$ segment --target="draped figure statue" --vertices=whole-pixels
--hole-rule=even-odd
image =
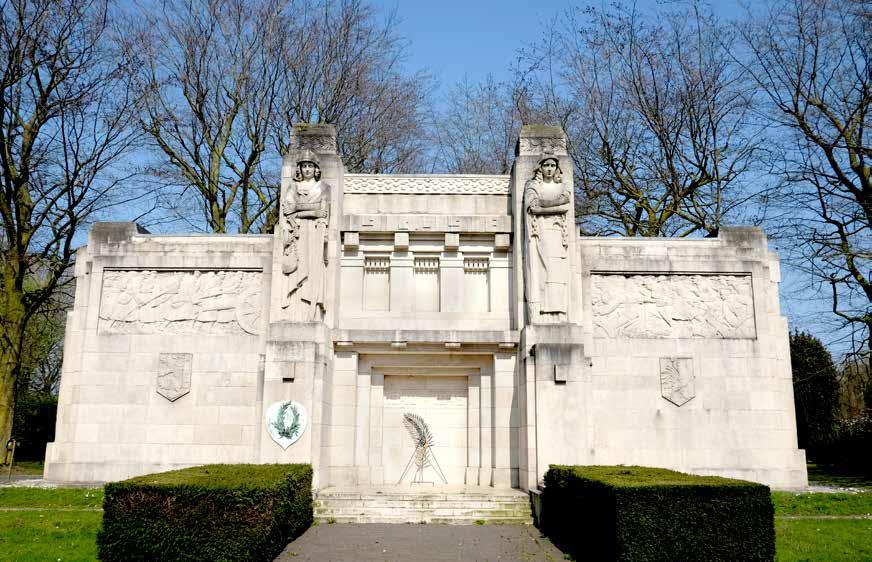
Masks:
[[[282,305],[292,321],[317,321],[322,319],[325,311],[325,300],[327,264],[327,232],[330,215],[330,186],[321,180],[321,172],[317,156],[306,149],[298,159],[295,175],[284,195],[281,206],[283,242],[282,272],[287,278],[287,291]]]
[[[570,260],[568,255],[569,229],[567,218],[571,203],[570,188],[562,183],[562,176],[557,157],[544,157],[538,164],[533,177],[525,184],[524,197],[528,250],[526,264],[525,294],[530,323],[553,323],[566,322],[569,303]]]

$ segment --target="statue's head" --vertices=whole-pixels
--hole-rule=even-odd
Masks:
[[[312,180],[319,181],[321,177],[321,172],[317,155],[309,149],[302,151],[298,159],[296,169],[293,180],[298,182]]]
[[[547,156],[540,160],[534,172],[534,177],[539,180],[552,181],[559,184],[562,180],[562,172],[560,168],[559,161],[556,157],[551,156]]]

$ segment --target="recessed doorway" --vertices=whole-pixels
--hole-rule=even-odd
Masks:
[[[415,450],[413,440],[403,422],[403,416],[407,413],[417,414],[426,422],[434,438],[433,453],[449,484],[464,484],[467,461],[468,376],[385,375],[384,380],[383,452],[385,483],[398,483]],[[443,484],[435,468],[425,468],[423,481]],[[415,475],[413,466],[403,479],[404,483],[411,481]]]

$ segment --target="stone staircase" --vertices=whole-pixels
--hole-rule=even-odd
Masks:
[[[529,495],[517,489],[497,489],[488,487],[413,485],[406,484],[395,486],[328,487],[317,492],[314,499],[314,518],[321,523],[398,523],[473,524],[531,524],[532,520]]]

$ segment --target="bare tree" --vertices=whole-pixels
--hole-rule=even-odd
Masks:
[[[199,205],[208,230],[226,233],[234,224],[244,234],[264,222],[277,194],[264,176],[261,165],[279,84],[278,61],[282,47],[283,9],[288,2],[266,0],[257,2],[209,0],[188,0],[184,2],[165,2],[158,9],[141,7],[128,15],[130,23],[121,37],[123,48],[134,63],[129,67],[131,88],[143,95],[138,99],[139,121],[157,152],[157,162],[151,171],[170,189],[165,195],[175,203],[182,197]]]
[[[466,80],[456,85],[447,97],[445,111],[437,116],[433,129],[438,148],[437,165],[451,173],[509,174],[514,156],[515,144],[522,124],[521,101],[525,93],[509,84],[496,82],[492,76],[488,76],[484,81],[474,84]]]
[[[327,122],[337,124],[339,148],[350,171],[394,171],[411,165],[424,146],[417,132],[420,111],[426,92],[425,75],[404,76],[400,66],[404,45],[395,35],[393,18],[381,20],[372,8],[356,0],[187,0],[182,3],[164,3],[160,12],[141,7],[131,13],[123,44],[137,64],[132,65],[131,83],[141,93],[141,125],[153,142],[157,159],[153,173],[171,189],[168,193],[177,201],[196,201],[209,231],[271,232],[277,217],[278,159],[287,149],[293,122]]]
[[[787,219],[777,226],[788,239],[794,241],[792,261],[807,272],[829,293],[832,311],[846,330],[852,348],[857,354],[869,349],[872,336],[872,281],[868,278],[872,261],[872,144],[868,138],[872,128],[872,20],[866,3],[823,0],[779,0],[768,5],[766,10],[741,29],[745,45],[751,54],[747,67],[768,102],[770,124],[778,133],[772,137],[783,148],[775,169],[783,180],[781,201],[787,208]]]
[[[130,96],[121,75],[125,62],[107,41],[108,2],[97,0],[11,0],[2,3],[0,26],[0,190],[2,278],[0,336],[0,443],[5,443],[10,434],[14,407],[14,389],[23,366],[29,324],[57,294],[74,259],[73,241],[96,215],[113,204],[130,201],[135,195],[118,188],[132,174],[117,165],[136,139],[136,127],[131,127]]]
[[[421,167],[425,157],[424,109],[430,89],[430,78],[423,72],[408,73],[402,68],[407,44],[397,33],[398,22],[393,12],[381,17],[372,6],[360,0],[325,0],[311,2],[296,11],[296,23],[286,42],[294,47],[285,51],[281,66],[283,83],[273,139],[278,154],[286,153],[292,124],[300,122],[336,124],[340,152],[349,171],[381,173],[411,171]]]
[[[751,122],[752,96],[745,73],[730,57],[731,34],[695,4],[674,14],[662,12],[645,17],[633,7],[619,5],[607,10],[571,10],[556,20],[542,42],[525,54],[529,67],[522,76],[538,99],[539,110],[567,129],[576,166],[576,177],[583,231],[592,234],[616,234],[632,236],[685,236],[697,233],[714,235],[726,217],[734,216],[757,191],[746,189],[745,179],[760,147],[760,127]]]

